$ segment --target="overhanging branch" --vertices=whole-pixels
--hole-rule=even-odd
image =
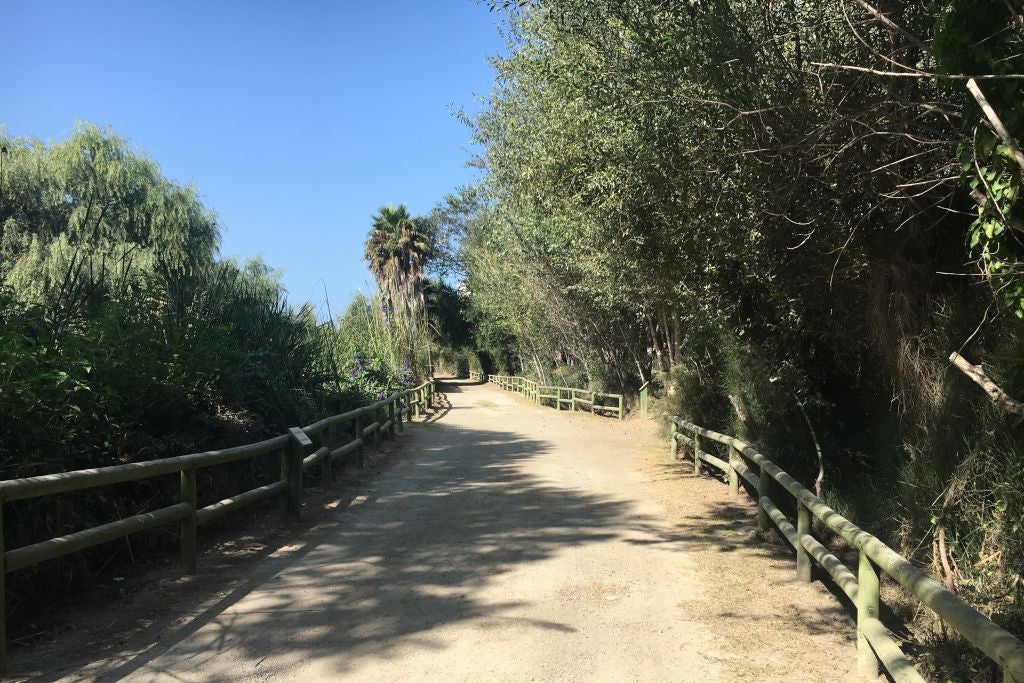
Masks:
[[[1001,410],[1008,413],[1024,416],[1024,403],[1011,397],[988,377],[982,365],[973,365],[957,352],[953,352],[949,358],[952,363],[985,391]]]

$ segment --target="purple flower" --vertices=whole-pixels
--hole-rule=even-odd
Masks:
[[[378,400],[383,400],[385,397],[385,393],[382,389],[378,394]]]

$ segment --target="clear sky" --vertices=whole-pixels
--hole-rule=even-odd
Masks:
[[[361,255],[370,215],[383,203],[406,203],[414,214],[426,213],[442,196],[476,177],[467,166],[471,132],[450,113],[453,106],[475,112],[479,98],[489,92],[493,73],[486,59],[503,50],[497,15],[475,0],[200,1],[166,0],[39,1],[0,0],[0,122],[12,136],[30,135],[46,140],[64,137],[78,120],[112,126],[157,162],[171,180],[197,185],[206,205],[219,213],[223,228],[221,255],[243,258],[261,255],[270,266],[282,269],[291,302],[313,301],[323,316],[324,289],[336,314],[358,289],[373,289]]]

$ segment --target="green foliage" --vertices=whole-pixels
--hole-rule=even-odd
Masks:
[[[19,298],[43,306],[45,316],[59,329],[80,319],[109,292],[126,292],[141,285],[144,278],[156,279],[179,311],[195,292],[196,280],[210,268],[219,238],[216,216],[201,206],[194,188],[178,186],[161,176],[158,165],[133,151],[125,140],[110,131],[83,124],[67,139],[49,146],[31,139],[3,139],[4,154],[0,184],[0,278],[15,290]]]
[[[382,393],[415,383],[413,366],[426,367],[426,360],[407,357],[408,334],[383,316],[365,299],[355,302],[336,330],[332,322],[320,323],[308,306],[295,308],[287,302],[277,273],[258,259],[244,264],[215,258],[219,238],[216,217],[199,202],[196,190],[177,186],[112,131],[82,125],[65,141],[3,140],[0,169],[0,478],[13,478],[159,458],[248,443],[376,399]],[[4,534],[11,548],[113,520],[113,515],[156,508],[174,499],[177,483],[166,478],[59,497],[17,502],[6,507]],[[105,546],[13,576],[8,586],[15,623],[30,612],[36,585],[73,585],[100,567],[115,567],[127,559],[115,556],[126,546]],[[203,470],[202,505],[278,478],[277,465],[266,459]],[[135,559],[166,543],[166,535],[132,537]]]
[[[978,103],[971,99],[967,102],[963,128],[969,143],[960,147],[959,158],[963,179],[975,200],[977,217],[968,228],[968,243],[971,255],[977,259],[978,272],[993,284],[997,300],[1007,313],[1024,320],[1024,252],[1019,235],[1024,231],[1022,192],[1022,169],[1000,137],[985,124],[979,124],[983,117]],[[1006,75],[1024,73],[1024,27],[1020,13],[1009,3],[998,0],[952,0],[941,4],[937,19],[932,47],[938,69],[947,73]],[[1018,141],[1024,136],[1024,109],[1020,105],[1022,91],[1019,79],[982,80],[979,87],[1011,135]]]
[[[338,322],[337,332],[333,337],[331,352],[335,362],[341,370],[341,380],[346,391],[350,394],[369,397],[375,400],[398,389],[413,386],[416,382],[415,367],[426,367],[426,358],[422,356],[411,358],[407,355],[407,335],[398,321],[381,312],[383,306],[378,299],[371,300],[360,294],[356,296]]]

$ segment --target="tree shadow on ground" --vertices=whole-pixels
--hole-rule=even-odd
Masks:
[[[795,551],[770,521],[767,534],[757,529],[757,508],[751,496],[757,493],[744,481],[737,499],[731,499],[723,477],[713,468],[698,476],[694,471],[692,460],[657,465],[649,474],[660,480],[691,480],[696,485],[717,488],[716,498],[702,506],[699,513],[689,513],[674,522],[673,532],[666,541],[678,544],[678,549],[696,554],[711,552],[729,556],[729,566],[737,569],[737,576],[743,575],[742,566],[751,562],[762,571],[750,579],[757,589],[769,594],[780,585],[794,588],[805,584],[796,577]],[[855,606],[824,570],[813,564],[812,581],[820,583],[831,596],[807,602],[779,603],[779,609],[790,609],[800,615],[789,622],[808,635],[837,633],[847,640],[855,639]],[[715,591],[722,591],[716,607],[709,616],[714,623],[734,621],[745,623],[777,620],[781,613],[767,613],[745,608],[729,595],[724,581],[715,586]]]
[[[557,486],[524,472],[521,463],[549,451],[549,443],[506,432],[471,430],[436,422],[388,467],[389,475],[366,483],[359,509],[330,519],[289,554],[286,548],[254,564],[242,583],[194,617],[153,636],[160,639],[143,652],[103,666],[92,675],[100,681],[133,676],[176,676],[175,672],[196,672],[228,652],[235,661],[253,662],[283,653],[289,662],[319,660],[340,676],[368,662],[386,660],[400,650],[442,648],[430,631],[444,625],[486,618],[490,622],[522,618],[515,613],[525,604],[514,599],[482,604],[471,593],[525,564],[539,562],[570,546],[613,541],[641,529],[655,536],[664,530],[654,522],[630,511],[630,503]],[[275,670],[282,659],[272,659],[259,669],[260,677],[287,676],[287,669]],[[573,631],[571,624],[532,621],[530,626],[555,631]],[[218,676],[203,675],[204,681],[237,679],[238,670]]]

